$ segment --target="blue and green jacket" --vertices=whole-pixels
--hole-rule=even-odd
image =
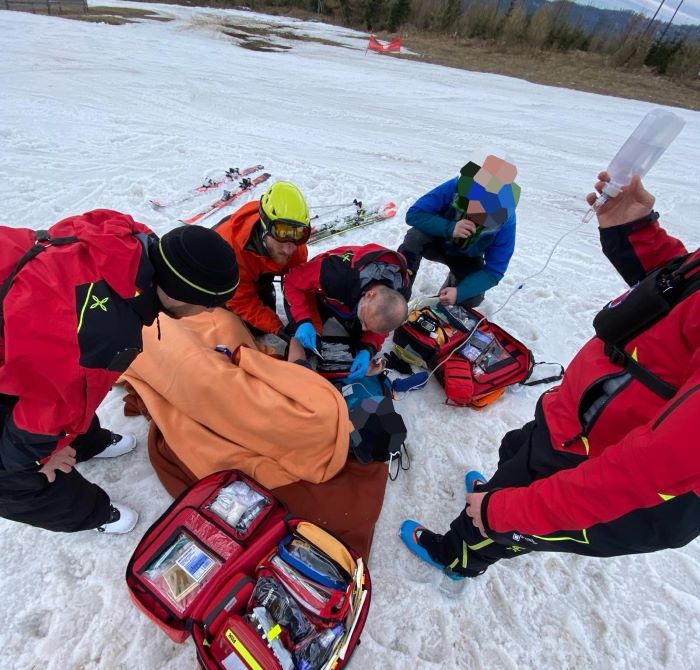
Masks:
[[[483,230],[477,239],[465,248],[460,247],[452,243],[454,229],[457,221],[461,219],[463,215],[452,205],[457,189],[458,176],[438,186],[418,199],[409,209],[406,215],[406,223],[427,235],[444,240],[445,255],[450,256],[462,256],[481,257],[485,260],[483,268],[465,277],[457,287],[457,301],[459,302],[480,294],[498,284],[504,275],[515,248],[516,216],[514,211],[502,226],[496,230]]]

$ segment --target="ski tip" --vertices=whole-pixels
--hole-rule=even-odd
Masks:
[[[385,218],[390,218],[396,215],[397,211],[397,205],[393,202],[388,202],[381,211],[381,215]]]
[[[160,209],[166,206],[162,201],[157,200],[150,200],[149,202],[153,209]]]

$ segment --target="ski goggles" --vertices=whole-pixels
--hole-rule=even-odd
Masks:
[[[290,242],[296,245],[300,245],[306,243],[310,237],[311,231],[310,225],[306,225],[298,222],[281,219],[277,219],[268,226],[267,231],[275,240],[281,243],[285,243]]]
[[[272,220],[267,216],[261,208],[260,213],[261,219],[267,233],[280,243],[292,243],[296,245],[300,245],[307,242],[311,233],[311,226],[295,220],[280,218]]]

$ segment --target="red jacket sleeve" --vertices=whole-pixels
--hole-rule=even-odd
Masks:
[[[363,331],[363,333],[360,342],[369,346],[370,352],[373,355],[380,351],[385,340],[388,335],[386,334],[381,334],[369,331]]]
[[[325,255],[321,255],[291,270],[285,277],[283,285],[284,294],[288,304],[293,319],[296,324],[311,320],[316,312],[315,303],[315,296],[321,292],[320,283],[321,264]]]
[[[611,228],[600,229],[601,246],[606,256],[630,286],[634,285],[650,272],[674,259],[687,253],[686,249],[682,242],[668,234],[659,224],[656,215]]]
[[[491,529],[497,532],[517,531],[528,534],[543,535],[560,530],[581,530],[596,524],[611,521],[637,509],[652,507],[663,502],[667,497],[680,495],[693,491],[700,492],[700,450],[697,446],[697,417],[700,413],[700,351],[694,357],[690,367],[694,372],[678,392],[649,423],[632,431],[618,443],[610,446],[599,456],[522,488],[507,488],[496,491],[490,496],[487,508],[487,518]]]

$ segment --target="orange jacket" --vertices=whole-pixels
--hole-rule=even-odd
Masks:
[[[326,379],[304,367],[272,358],[256,350],[251,336],[238,317],[221,308],[178,321],[161,315],[162,342],[156,326],[143,329],[144,350],[123,376],[136,390],[178,460],[199,479],[222,469],[238,468],[270,489],[302,480],[317,483],[332,479],[343,467],[347,458],[350,433],[353,429],[343,397]],[[234,352],[233,360],[215,350],[216,344],[224,344]]]
[[[283,275],[292,268],[306,262],[308,255],[307,245],[299,245],[289,263],[280,267],[268,256],[260,254],[250,248],[249,241],[259,218],[259,201],[255,200],[246,204],[219,225],[215,229],[235,250],[239,266],[240,282],[234,297],[226,305],[249,324],[262,331],[277,333],[284,325],[274,310],[264,305],[258,294],[259,288],[270,279],[270,275]]]

